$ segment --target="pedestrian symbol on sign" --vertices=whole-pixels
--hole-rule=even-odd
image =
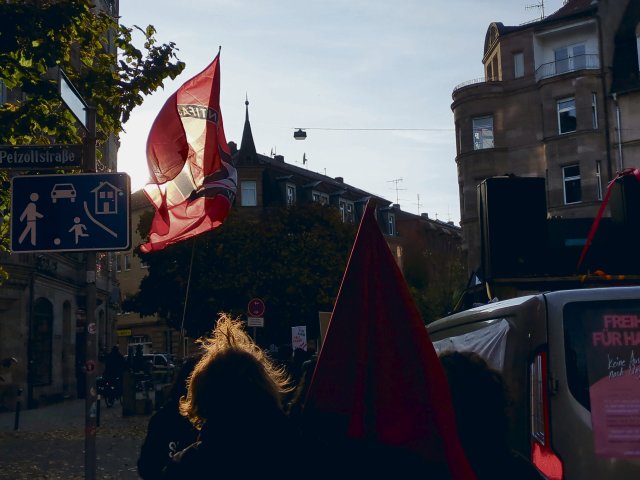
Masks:
[[[18,242],[22,244],[28,233],[30,233],[30,242],[34,247],[36,244],[36,224],[37,220],[44,217],[42,214],[37,211],[36,203],[40,196],[34,192],[30,194],[30,201],[20,216],[20,222],[26,221],[26,226],[19,238]]]

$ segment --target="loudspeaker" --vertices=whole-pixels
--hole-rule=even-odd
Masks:
[[[625,239],[631,238],[636,245],[640,238],[640,181],[633,175],[626,175],[619,178],[614,182],[609,203],[611,214],[611,218],[614,225],[619,230],[619,234]]]
[[[478,187],[478,199],[481,236],[481,254],[482,268],[486,279],[535,276],[546,274],[547,231],[546,180],[540,177],[525,177],[503,176],[487,178]]]

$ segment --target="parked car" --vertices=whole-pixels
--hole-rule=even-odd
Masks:
[[[628,287],[612,287],[548,292],[492,303],[455,314],[432,323],[426,328],[437,351],[455,350],[476,352],[502,373],[508,385],[514,405],[513,425],[510,434],[510,445],[533,462],[546,478],[557,480],[626,480],[640,477],[640,436],[638,429],[640,398],[640,286]]]
[[[149,364],[150,370],[153,373],[163,373],[167,372],[172,373],[175,369],[175,365],[171,359],[171,355],[167,353],[152,353],[150,354],[143,354],[143,358],[145,362]],[[129,355],[124,357],[129,361]]]
[[[170,354],[164,353],[155,353],[151,354],[146,354],[142,356],[151,363],[152,367],[152,371],[157,372],[172,372],[175,368],[175,366],[171,359]]]

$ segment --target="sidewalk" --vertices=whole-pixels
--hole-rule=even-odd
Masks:
[[[51,479],[80,480],[84,479],[84,442],[85,400],[69,400],[53,405],[20,412],[19,429],[14,431],[15,412],[0,413],[0,448],[1,456],[0,480],[8,479]],[[145,436],[149,415],[143,415],[122,417],[122,406],[117,402],[112,408],[108,408],[101,402],[100,423],[96,434],[97,468],[96,479],[138,480],[136,465],[139,450]]]

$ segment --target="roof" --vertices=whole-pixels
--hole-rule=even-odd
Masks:
[[[324,184],[333,189],[349,192],[355,196],[359,196],[363,199],[374,198],[380,203],[392,204],[392,202],[381,197],[370,193],[343,182],[341,177],[333,178],[295,165],[289,164],[284,162],[284,157],[280,155],[272,156],[268,156],[257,153],[251,130],[248,112],[249,101],[245,101],[246,113],[244,129],[240,149],[232,155],[232,159],[236,167],[260,165],[264,166],[268,166],[270,170],[276,172],[278,180],[288,180],[295,176],[301,179],[301,183],[308,187],[314,187]]]
[[[595,0],[569,0],[563,6],[551,15],[547,16],[544,20],[552,20],[561,19],[572,16],[577,13],[589,10],[596,6],[598,2]]]

